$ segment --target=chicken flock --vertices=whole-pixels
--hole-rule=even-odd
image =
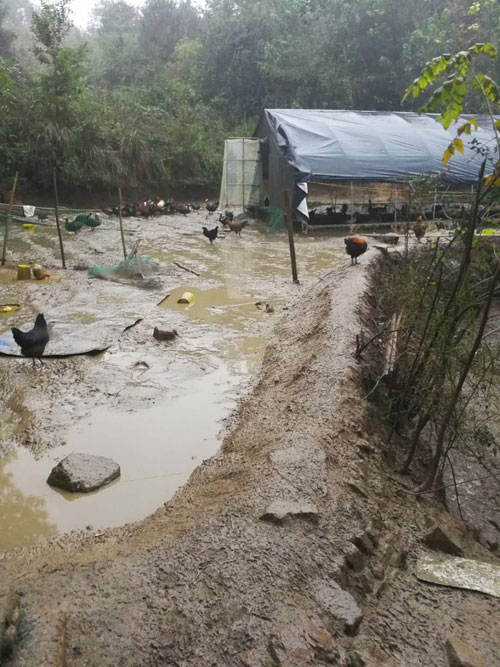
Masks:
[[[47,323],[43,314],[38,314],[33,328],[28,331],[24,332],[17,328],[11,329],[14,340],[19,347],[22,355],[32,359],[34,367],[36,358],[43,364],[42,357],[49,341],[51,325]],[[188,204],[175,202],[172,198],[166,201],[158,197],[156,202],[145,201],[138,204],[127,203],[122,206],[122,216],[127,217],[140,215],[146,218],[156,214],[175,213],[186,215],[192,210],[198,210],[202,207],[198,204]],[[202,227],[202,233],[212,245],[219,237],[219,224],[227,233],[234,232],[238,237],[248,224],[247,220],[235,221],[233,212],[227,210],[219,214],[218,225],[212,228]],[[358,258],[366,252],[368,248],[367,242],[355,233],[344,238],[345,250],[351,259],[351,265],[358,264]],[[94,229],[101,224],[98,214],[79,214],[71,221],[65,217],[65,228],[69,231],[77,231],[84,226]],[[424,237],[427,229],[427,224],[423,222],[422,216],[418,216],[413,226],[414,235],[418,243]],[[208,217],[217,211],[219,202],[206,199],[205,204]],[[345,204],[337,215],[333,209],[327,212],[329,216],[345,217],[347,213],[347,208]],[[119,215],[120,211],[118,205],[111,208],[102,208],[103,212],[109,215]],[[340,223],[340,218],[335,220]]]

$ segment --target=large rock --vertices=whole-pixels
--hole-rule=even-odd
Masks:
[[[464,553],[461,543],[460,538],[448,529],[445,529],[440,526],[435,526],[424,538],[425,543],[432,549],[441,551],[448,554],[461,557]]]
[[[82,453],[73,453],[68,456],[53,468],[47,480],[48,484],[52,486],[73,492],[89,492],[94,491],[104,486],[120,476],[120,468],[118,464],[111,459]]]
[[[446,651],[448,662],[450,667],[486,667],[486,663],[481,656],[476,653],[470,646],[457,637],[448,637],[446,643]]]

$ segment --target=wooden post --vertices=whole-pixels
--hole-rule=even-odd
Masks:
[[[122,214],[122,198],[121,187],[118,188],[119,200],[119,215],[120,229],[122,245],[123,249],[124,259],[128,258],[127,257],[126,245],[125,241],[123,225]]]
[[[284,204],[285,208],[284,211],[285,223],[287,226],[289,242],[291,264],[292,270],[292,276],[294,284],[299,284],[296,261],[296,256],[294,243],[293,224],[293,219],[291,197],[289,191],[284,191]]]
[[[16,171],[8,209],[6,221],[5,226],[4,239],[2,255],[1,265],[5,267],[6,259],[6,254],[8,239],[9,226],[10,222],[10,218],[15,196],[16,188],[17,188],[18,172]]]
[[[62,269],[66,269],[66,265],[62,234],[59,217],[59,202],[58,198],[57,177],[57,170],[55,166],[53,169],[54,195],[54,205],[56,222],[58,234],[62,265]]]
[[[411,216],[412,196],[411,185],[408,185],[408,209],[406,226],[405,235],[405,258],[408,258],[409,248],[409,236]]]

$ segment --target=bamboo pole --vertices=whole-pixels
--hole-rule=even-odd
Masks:
[[[127,259],[127,255],[125,239],[124,234],[122,214],[122,198],[121,187],[118,188],[119,200],[119,217],[120,229],[122,245],[123,249],[124,259]]]
[[[11,213],[14,201],[18,178],[18,171],[16,171],[8,209],[6,221],[5,225],[4,240],[2,254],[1,266],[5,266],[6,260],[6,254],[8,239],[8,235],[10,220]]]
[[[299,284],[297,269],[295,248],[294,244],[293,225],[292,206],[290,192],[288,191],[284,191],[285,218],[285,222],[287,226],[289,242],[291,264],[292,270],[292,276],[294,284]]]
[[[55,166],[53,169],[54,195],[54,205],[56,222],[58,234],[62,265],[62,269],[66,269],[66,265],[64,249],[62,234],[59,217],[59,202],[58,198],[57,177],[57,170]]]

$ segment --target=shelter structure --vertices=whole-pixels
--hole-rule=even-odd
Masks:
[[[466,117],[477,120],[478,129],[470,135],[461,135],[464,142],[464,154],[455,154],[446,165],[442,166],[442,154],[456,135],[457,125],[446,130],[437,122],[435,114],[419,114],[412,112],[394,112],[331,110],[264,109],[254,134],[260,145],[260,205],[283,209],[283,191],[293,192],[294,210],[308,218],[307,195],[310,184],[343,185],[351,190],[364,184],[406,184],[411,177],[434,176],[441,183],[470,192],[470,186],[476,182],[485,153],[487,157],[487,173],[491,172],[499,156],[490,117],[472,114]],[[354,207],[354,195],[348,205]]]

